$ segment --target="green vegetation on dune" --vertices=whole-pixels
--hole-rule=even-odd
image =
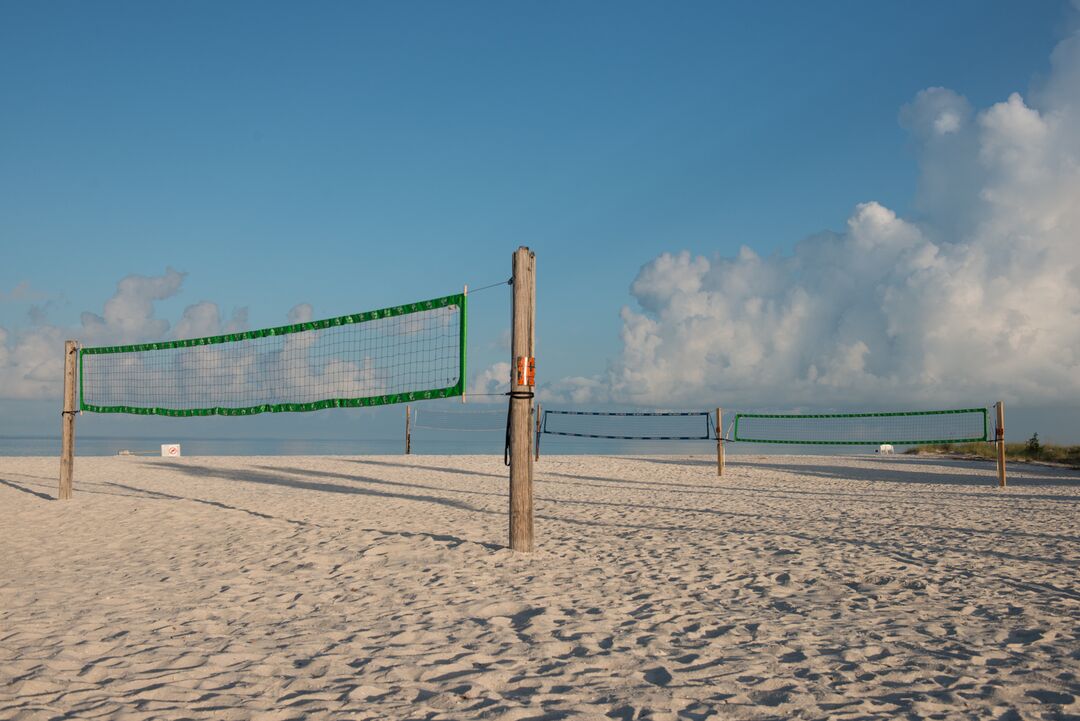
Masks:
[[[1025,443],[1005,443],[1006,459],[1014,461],[1035,461],[1064,464],[1076,468],[1080,468],[1080,446],[1064,446],[1040,443],[1037,432]],[[996,445],[991,443],[947,443],[919,446],[908,449],[904,453],[915,455],[950,455],[991,459],[996,459]]]

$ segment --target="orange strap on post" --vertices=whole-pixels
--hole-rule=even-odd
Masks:
[[[517,385],[529,386],[531,387],[535,386],[535,357],[519,356],[517,359],[517,372],[516,381]]]

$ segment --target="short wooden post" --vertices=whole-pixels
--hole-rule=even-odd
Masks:
[[[467,383],[463,382],[462,384],[461,403],[466,405],[466,397],[467,391],[466,387]],[[463,352],[461,359],[462,364],[461,371],[463,380],[466,380],[465,356]],[[468,290],[468,286],[466,283],[463,287],[463,296],[467,302]]]
[[[723,435],[722,414],[722,410],[718,407],[716,411],[717,454],[717,464],[718,476],[723,476],[725,461],[725,452]]]
[[[77,342],[68,339],[65,343],[64,387],[62,418],[62,435],[61,460],[58,498],[62,500],[71,499],[73,492],[73,475],[75,419],[76,409],[76,368],[78,357]]]
[[[405,432],[405,454],[407,455],[411,453],[411,410],[410,405],[406,405]]]
[[[535,417],[534,456],[534,460],[538,462],[540,453],[540,435],[541,429],[542,407],[541,403],[536,405]]]
[[[512,268],[513,289],[511,354],[510,439],[509,541],[511,551],[532,552],[534,544],[533,494],[532,490],[533,468],[533,456],[531,452],[532,431],[530,420],[532,406],[533,386],[518,371],[518,358],[534,358],[535,278],[535,254],[522,245],[513,255]]]
[[[1006,468],[1005,447],[1004,424],[1004,404],[1000,400],[996,405],[997,424],[995,437],[997,446],[997,469],[998,473],[999,487],[1006,487]]]

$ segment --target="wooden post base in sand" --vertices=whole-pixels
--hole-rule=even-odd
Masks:
[[[1004,425],[1004,406],[1001,400],[996,405],[997,424],[996,429],[995,439],[997,446],[997,467],[999,487],[1006,487],[1006,469],[1005,448]]]
[[[64,391],[62,417],[62,450],[58,494],[58,499],[62,500],[71,499],[73,492],[73,472],[74,450],[76,383],[76,367],[78,356],[77,342],[69,339],[65,344]]]
[[[717,454],[717,464],[718,476],[722,476],[725,464],[725,452],[723,435],[722,416],[722,409],[718,407],[716,411]]]

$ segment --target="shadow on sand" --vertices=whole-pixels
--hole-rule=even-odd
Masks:
[[[807,529],[808,517],[803,513],[771,512],[766,508],[746,512],[724,509],[724,496],[733,492],[765,498],[781,494],[799,493],[798,489],[761,487],[717,486],[684,487],[680,485],[667,490],[688,500],[688,504],[655,502],[648,488],[635,489],[647,495],[639,502],[618,496],[611,499],[578,499],[538,494],[537,519],[573,525],[637,531],[657,531],[681,534],[710,533],[768,536],[818,543],[866,546],[908,563],[926,563],[900,544],[873,540],[872,519],[863,519],[862,528],[846,534],[842,526]],[[188,462],[149,462],[156,468],[164,467],[189,477],[244,482],[309,491],[393,499],[435,505],[461,511],[504,517],[505,512],[446,497],[448,493],[503,499],[506,493],[464,488],[449,488],[303,468],[261,466],[254,469],[225,469]],[[906,528],[949,534],[948,542],[937,544],[940,551],[1053,564],[1069,561],[969,546],[963,539],[978,536],[1032,536],[1065,543],[1080,542],[1078,537],[1051,533],[1019,532],[997,527],[973,528],[891,523],[889,529]],[[149,498],[194,502],[263,519],[281,520],[299,526],[317,525],[308,521],[282,518],[212,500],[171,494],[116,482],[92,484],[113,489],[112,493],[139,494]],[[749,463],[796,475],[850,478],[852,468],[824,464],[817,458],[810,464],[794,462]],[[871,480],[905,482],[903,471],[885,468],[858,470],[872,474]],[[985,494],[957,493],[971,500],[1010,503],[1014,501],[994,491]],[[434,540],[477,543],[493,550],[504,546],[441,534],[430,534]],[[0,479],[3,485],[50,501],[52,497],[15,482]],[[608,517],[581,518],[573,508],[611,509]],[[453,469],[380,462],[384,465],[456,473]],[[922,471],[922,483],[943,483],[942,474]],[[1016,499],[1042,498],[1078,502],[1075,496],[1035,496],[1024,494]],[[715,495],[713,503],[696,503],[703,492]],[[617,484],[625,479],[596,477],[605,482]],[[665,521],[656,520],[659,514],[676,516]],[[928,502],[911,493],[912,502]],[[380,529],[369,530],[391,534],[396,532]],[[87,493],[111,492],[83,489]],[[657,459],[633,459],[652,463]],[[974,485],[967,478],[961,485]],[[472,473],[483,477],[494,474]]]
[[[55,497],[38,491],[33,490],[13,481],[0,478],[0,484],[31,495],[43,500],[52,501],[57,499]]]
[[[855,474],[862,480],[878,482],[996,487],[996,473],[992,462],[975,461],[945,458],[883,457],[858,457],[859,462],[884,466],[880,468],[858,467],[828,464],[822,456],[794,456],[792,461],[776,460],[784,457],[773,456],[766,461],[728,456],[727,467],[765,468],[789,474],[848,480]],[[1080,471],[1064,468],[1051,468],[1026,464],[1012,464],[1013,473],[1009,477],[1011,485],[1019,487],[1080,487]],[[715,461],[691,459],[636,458],[639,462],[669,465],[685,465],[715,468]],[[947,472],[950,468],[981,471],[986,475],[956,474]],[[1039,498],[1076,500],[1071,496],[1033,496],[1025,494],[1026,498]],[[808,459],[800,462],[794,458]]]
[[[282,476],[281,472],[290,473],[316,474],[321,477],[335,477],[355,483],[366,483],[376,485],[386,482],[373,478],[287,468],[278,468],[268,471],[227,470],[185,463],[166,463],[167,466],[180,473],[200,478],[215,477],[223,479],[305,490],[396,499],[430,503],[466,511],[481,510],[463,502],[431,495],[397,493],[337,483],[315,482]]]
[[[456,475],[469,475],[502,479],[506,479],[508,474],[498,474],[454,468],[450,468],[410,463],[400,463],[353,458],[348,460],[348,462],[365,465],[411,469],[448,473]]]

